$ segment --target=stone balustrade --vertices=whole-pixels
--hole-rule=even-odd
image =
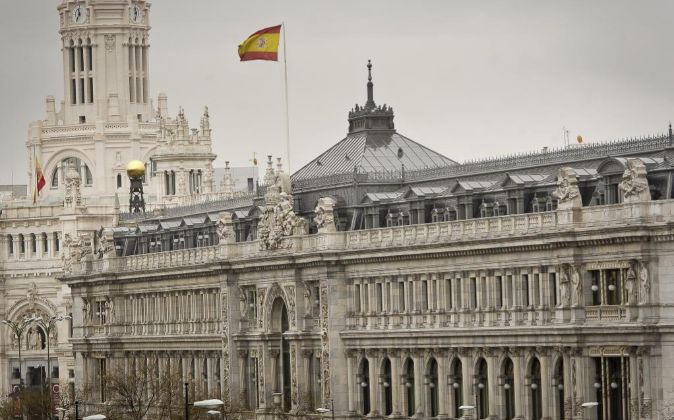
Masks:
[[[243,242],[205,247],[88,261],[84,262],[73,270],[73,274],[86,274],[94,272],[125,272],[186,267],[218,261],[231,261],[247,259],[254,257],[264,258],[287,255],[294,255],[325,251],[340,251],[361,250],[439,244],[449,245],[460,242],[472,242],[503,238],[520,238],[554,232],[558,234],[571,231],[605,227],[612,228],[643,223],[652,226],[674,218],[674,200],[657,201],[588,207],[576,210],[565,210],[424,224],[289,237],[285,238],[280,249],[272,250],[261,250],[258,241]]]

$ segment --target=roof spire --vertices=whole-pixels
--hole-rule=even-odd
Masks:
[[[367,101],[365,105],[366,110],[367,109],[374,109],[376,105],[375,104],[373,97],[373,87],[371,71],[372,66],[371,61],[372,60],[368,60],[367,69],[368,67],[368,72],[367,95]]]
[[[670,146],[674,146],[674,139],[673,137],[672,124],[670,120],[669,125],[669,140]]]

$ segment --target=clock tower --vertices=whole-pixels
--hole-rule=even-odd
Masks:
[[[58,9],[60,16],[60,32],[62,43],[64,78],[64,104],[61,115],[64,125],[101,122],[126,122],[130,119],[147,121],[153,118],[149,93],[149,54],[150,4],[144,0],[63,0]]]

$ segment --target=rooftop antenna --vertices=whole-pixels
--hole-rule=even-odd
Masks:
[[[564,146],[568,148],[570,144],[569,143],[569,130],[565,128],[565,125],[563,128],[563,136]]]

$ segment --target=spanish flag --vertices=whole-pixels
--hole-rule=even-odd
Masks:
[[[36,203],[38,197],[40,192],[44,187],[46,183],[41,166],[38,159],[35,157],[35,178],[36,182],[34,191],[33,196],[33,203]]]
[[[240,57],[240,61],[261,60],[278,61],[278,52],[280,33],[282,25],[262,29],[249,36],[242,44],[238,46],[238,53]]]

